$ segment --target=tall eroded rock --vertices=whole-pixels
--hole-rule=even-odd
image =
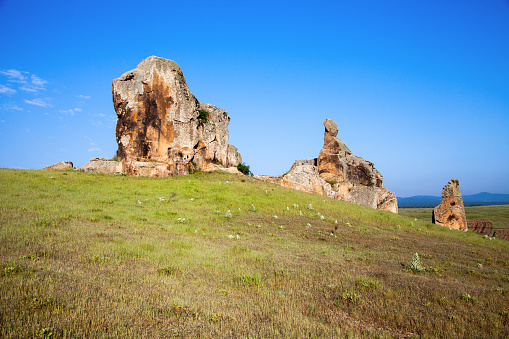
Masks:
[[[325,128],[324,145],[318,157],[317,161],[320,177],[327,181],[334,181],[340,183],[350,183],[383,188],[383,178],[374,166],[374,164],[352,154],[350,150],[340,139],[336,137],[338,133],[338,129],[336,123],[328,118],[324,123]]]
[[[442,193],[442,200],[440,204],[434,208],[432,216],[432,222],[436,224],[458,230],[467,231],[466,219],[463,201],[459,186],[459,179],[451,179],[444,187]]]
[[[243,161],[234,146],[228,144],[229,139],[228,126],[230,118],[227,112],[212,105],[200,103],[194,96],[189,89],[181,69],[174,61],[152,56],[143,61],[134,69],[113,80],[112,89],[114,105],[117,115],[116,137],[118,145],[117,155],[122,164],[123,172],[133,175],[165,176],[187,174],[191,168],[200,168],[212,162],[219,163],[224,166],[235,166]]]
[[[334,121],[327,119],[324,123],[325,128],[324,145],[317,159],[296,160],[289,172],[282,176],[275,178],[267,176],[254,176],[257,178],[279,184],[286,187],[320,195],[376,209],[398,213],[397,199],[395,194],[383,187],[383,178],[372,163],[354,155],[346,145],[337,137],[338,129]]]

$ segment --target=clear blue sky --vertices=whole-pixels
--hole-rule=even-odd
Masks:
[[[355,154],[373,162],[384,177],[384,185],[399,196],[440,195],[443,187],[451,178],[458,178],[463,195],[481,192],[509,193],[509,0],[389,1],[68,1],[0,0],[0,167],[38,169],[62,160],[70,160],[78,167],[97,156],[112,157],[116,151],[115,130],[116,115],[112,104],[111,81],[152,55],[175,60],[183,70],[191,91],[201,101],[226,109],[230,115],[230,142],[238,147],[245,161],[255,174],[279,175],[287,171],[295,159],[317,157],[323,143],[323,121],[329,117],[339,125],[339,136]]]

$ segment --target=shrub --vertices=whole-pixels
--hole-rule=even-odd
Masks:
[[[207,123],[210,116],[210,113],[207,111],[202,109],[202,110],[199,111],[198,120],[199,124],[203,124]]]
[[[421,272],[425,270],[425,269],[421,264],[421,262],[418,253],[415,253],[412,258],[410,265],[408,267],[411,271],[416,272]]]
[[[241,163],[237,165],[237,169],[242,173],[246,175],[252,175],[252,172],[250,171],[250,167],[244,163]]]

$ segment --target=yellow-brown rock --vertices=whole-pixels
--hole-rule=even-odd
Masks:
[[[134,69],[113,80],[112,87],[114,106],[118,116],[116,132],[118,147],[117,155],[122,164],[122,171],[131,175],[165,176],[187,174],[191,168],[200,168],[210,163],[215,162],[227,167],[235,166],[243,161],[234,146],[228,144],[229,137],[228,128],[230,118],[227,112],[212,105],[200,103],[189,90],[182,71],[174,61],[153,56],[144,60]]]
[[[463,231],[467,230],[466,218],[462,196],[459,187],[459,179],[451,179],[444,187],[442,193],[442,200],[440,204],[434,208],[432,216],[432,222],[442,226]]]

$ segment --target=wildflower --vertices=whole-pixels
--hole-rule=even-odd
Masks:
[[[344,224],[347,225],[345,226],[351,227],[351,224],[348,222]]]
[[[225,185],[229,185],[229,181],[225,181]]]
[[[273,216],[274,219],[278,219],[278,216],[276,215]]]
[[[148,199],[145,199],[145,202],[148,202]]]
[[[290,210],[288,206],[287,205],[286,209],[288,212]]]
[[[254,205],[252,204],[250,208],[250,210],[254,212],[255,210],[256,212],[256,209]]]
[[[186,221],[186,219],[184,218],[178,218],[177,222],[181,223],[185,223]]]
[[[256,225],[257,228],[261,228],[261,225]]]
[[[142,203],[139,199],[137,202],[138,204],[142,204]]]
[[[214,212],[217,214],[218,214],[222,213],[219,211]]]
[[[166,198],[162,197],[157,198],[160,200],[158,201],[165,201],[165,199]]]
[[[321,220],[324,220],[325,218],[322,214],[320,217]]]
[[[302,211],[299,211],[299,216],[303,216],[303,215]]]
[[[282,229],[286,228],[282,225],[278,227],[280,228],[278,229]]]
[[[232,235],[228,235],[229,240],[230,239],[233,239],[235,237]]]
[[[411,261],[409,268],[413,271],[417,272],[421,272],[425,270],[423,266],[421,264],[420,259],[418,255],[418,253],[415,253]]]
[[[313,208],[311,204],[309,204],[307,208],[310,210],[313,210]]]
[[[269,191],[265,190],[265,194],[268,194],[268,192]]]
[[[233,217],[231,211],[229,210],[225,213],[225,217],[229,219]]]
[[[295,208],[298,208],[298,205],[297,204],[293,204],[294,209]]]
[[[236,238],[237,240],[241,238],[240,237],[237,233]]]
[[[193,201],[194,201],[194,198],[191,198],[188,200]]]
[[[335,222],[336,226],[338,223],[338,221],[336,219]]]
[[[306,228],[311,228],[312,227],[310,223],[307,223],[306,226]]]

